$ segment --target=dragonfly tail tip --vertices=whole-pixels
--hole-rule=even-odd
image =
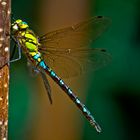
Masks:
[[[101,127],[97,124],[95,127],[96,131],[99,133],[103,132],[102,131]]]
[[[94,127],[99,134],[100,132],[101,134],[102,130],[98,123],[94,121],[90,122],[93,127]]]

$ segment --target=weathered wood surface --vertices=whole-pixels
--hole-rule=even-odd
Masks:
[[[10,35],[9,37],[10,31],[10,10],[11,4],[10,0],[0,0],[0,140],[7,140],[8,138],[8,102],[9,84],[9,63],[8,65],[9,59],[9,53],[10,47],[9,49],[10,43]]]

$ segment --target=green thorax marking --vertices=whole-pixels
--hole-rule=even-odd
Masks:
[[[38,50],[38,46],[40,45],[38,41],[38,39],[34,33],[32,33],[34,32],[28,29],[27,30],[23,31],[25,30],[21,31],[20,30],[20,34],[21,38],[19,38],[20,43],[23,44],[24,44],[24,46],[28,49],[29,53],[32,52],[37,52]]]

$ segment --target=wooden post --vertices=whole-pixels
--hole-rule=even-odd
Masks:
[[[9,37],[10,31],[10,18],[11,4],[10,0],[0,0],[0,140],[7,140],[8,138],[8,105],[8,101],[9,83],[9,63],[8,65],[9,59],[9,53],[10,47],[9,49],[10,43],[10,35]]]

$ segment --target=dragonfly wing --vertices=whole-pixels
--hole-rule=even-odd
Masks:
[[[61,77],[66,78],[73,76],[76,76],[88,70],[85,69],[90,69],[94,70],[102,65],[107,59],[108,61],[109,55],[102,50],[104,49],[98,49],[90,48],[88,47],[89,43],[90,43],[99,37],[104,30],[110,25],[110,19],[105,17],[100,16],[96,16],[88,20],[75,25],[48,33],[43,36],[39,38],[39,40],[41,44],[39,47],[39,51],[42,53],[47,64],[58,73]]]
[[[44,57],[45,62],[59,75],[61,76],[59,77],[67,78],[75,76],[80,75],[86,72],[93,71],[108,63],[111,59],[111,57],[104,49],[98,48],[86,48],[60,49],[48,48],[47,47],[47,51],[41,50],[43,51],[41,51]]]
[[[41,70],[39,70],[40,73],[44,83],[45,87],[47,91],[48,97],[51,104],[52,104],[51,90],[48,79],[47,78],[45,73]]]
[[[97,16],[95,17],[90,18],[92,19],[87,20],[75,25],[61,29],[54,31],[48,33],[39,38],[40,43],[43,44],[43,47],[63,48],[67,48],[78,47],[76,48],[83,47],[88,47],[86,46],[90,44],[89,43],[97,39],[106,29],[110,24],[111,22],[109,18],[101,16]]]
[[[43,73],[45,72],[39,69],[37,69],[37,67],[32,66],[29,60],[27,64],[27,65],[32,76],[37,76],[39,73],[41,76],[46,89],[50,103],[52,104],[51,92],[51,88],[49,84],[49,82],[45,73]]]

